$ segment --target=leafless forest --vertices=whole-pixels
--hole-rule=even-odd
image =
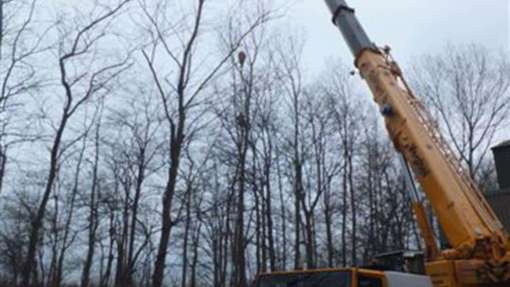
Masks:
[[[351,74],[351,55],[325,63],[322,73],[312,74],[302,62],[305,39],[292,27],[278,25],[286,16],[284,8],[271,6],[271,1],[242,0],[222,1],[108,0],[78,1],[0,0],[0,214],[0,277],[2,286],[134,286],[215,286],[246,286],[257,272],[365,264],[375,254],[394,250],[422,248],[401,171],[382,123],[359,76]],[[446,46],[443,53],[423,56],[404,68],[417,93],[427,103],[462,162],[486,191],[497,190],[489,147],[508,134],[510,64],[507,55],[477,45]]]

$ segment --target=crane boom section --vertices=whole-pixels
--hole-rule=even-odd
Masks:
[[[360,54],[357,60],[357,65],[372,91],[375,100],[385,115],[386,127],[397,150],[403,154],[421,185],[451,245],[461,253],[452,255],[461,258],[469,258],[477,243],[490,243],[495,236],[500,240],[500,244],[506,244],[507,238],[502,225],[470,177],[467,176],[444,140],[422,104],[409,90],[401,77],[400,69],[387,57],[380,52],[366,49]],[[478,250],[486,255],[486,250]]]
[[[380,50],[371,42],[355,16],[354,11],[344,0],[325,0],[333,15],[333,21],[342,33],[355,58],[355,63],[370,89],[385,118],[386,127],[395,147],[403,156],[412,169],[433,209],[436,216],[452,248],[441,253],[444,260],[475,260],[505,262],[506,267],[510,261],[510,246],[508,236],[501,223],[470,176],[466,174],[460,163],[442,136],[435,122],[420,101],[412,92],[404,79],[400,69],[388,52]],[[507,274],[504,276],[510,276],[510,270],[506,269]]]

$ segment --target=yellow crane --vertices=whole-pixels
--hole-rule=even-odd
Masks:
[[[386,128],[397,151],[401,154],[403,162],[419,183],[452,249],[440,250],[434,238],[432,229],[428,221],[422,204],[415,195],[415,191],[411,191],[414,204],[415,215],[426,247],[426,276],[422,276],[403,273],[354,268],[300,271],[285,273],[260,274],[256,281],[257,287],[405,287],[510,287],[510,238],[472,178],[466,173],[440,132],[426,108],[414,94],[405,80],[401,70],[389,53],[389,49],[379,49],[369,38],[356,17],[354,9],[348,6],[345,0],[325,0],[332,14],[334,24],[339,28],[355,59],[355,65],[371,90],[373,97],[385,119]]]

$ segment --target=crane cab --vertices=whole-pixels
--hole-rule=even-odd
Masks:
[[[329,269],[302,271],[286,272],[281,272],[265,274],[261,274],[256,277],[253,287],[433,287],[429,276],[415,275],[406,273],[382,271],[357,268],[346,268],[344,269]]]

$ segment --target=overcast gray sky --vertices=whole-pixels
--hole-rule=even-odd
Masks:
[[[372,40],[381,46],[387,44],[392,47],[394,56],[404,65],[409,62],[415,56],[438,51],[448,43],[482,43],[490,48],[509,50],[509,21],[510,9],[509,0],[389,0],[385,1],[377,0],[349,0],[349,4],[356,9],[357,14]],[[307,42],[304,59],[309,67],[318,72],[328,58],[343,58],[348,64],[352,60],[340,34],[331,23],[329,11],[322,0],[291,0],[296,3],[292,6],[289,16],[292,26],[301,26],[306,34]]]

